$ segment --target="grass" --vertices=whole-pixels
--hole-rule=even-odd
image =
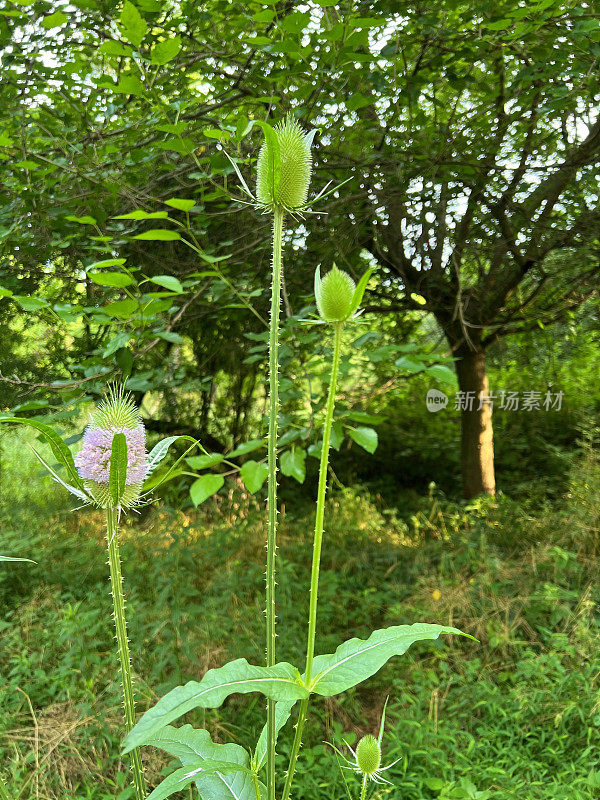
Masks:
[[[297,773],[296,800],[348,797],[332,751],[322,742],[353,743],[365,732],[376,732],[385,697],[389,698],[383,763],[402,758],[389,774],[396,788],[378,790],[378,796],[413,800],[431,798],[518,800],[587,800],[600,790],[598,679],[598,560],[600,465],[590,452],[573,467],[569,492],[558,505],[530,513],[506,497],[465,508],[433,493],[414,502],[409,513],[389,508],[359,489],[335,491],[327,506],[317,652],[329,652],[352,635],[364,637],[374,628],[417,621],[451,623],[476,636],[480,643],[448,637],[440,644],[423,643],[392,661],[372,680],[339,698],[315,700]],[[21,800],[126,800],[131,796],[118,755],[122,716],[101,514],[65,510],[63,496],[22,453],[23,439],[13,434],[3,438],[1,522],[2,553],[28,555],[39,563],[6,568],[0,588],[0,761],[14,798]],[[255,663],[263,663],[264,504],[234,490],[197,511],[153,508],[142,517],[129,516],[123,530],[123,553],[130,633],[140,711],[173,686],[242,655]],[[279,558],[279,655],[295,664],[303,664],[313,508],[307,504],[282,513]],[[254,742],[264,719],[264,704],[258,696],[231,697],[221,709],[188,715],[187,721],[207,727],[216,741]],[[149,748],[143,751],[151,787],[170,767],[169,758]],[[291,744],[291,723],[279,739],[280,775]],[[357,797],[358,780],[348,775],[352,796]]]

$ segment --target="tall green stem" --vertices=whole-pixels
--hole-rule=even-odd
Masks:
[[[327,401],[320,464],[312,564],[311,576],[307,652],[305,672],[305,682],[309,687],[312,674],[316,633],[319,575],[324,523],[325,504],[331,433],[335,403],[335,398],[341,350],[341,336],[343,323],[335,323],[333,361]],[[303,730],[307,714],[309,698],[301,702],[291,756],[283,793],[282,800],[286,800],[289,796],[298,756],[302,741]]]
[[[109,507],[106,511],[107,533],[110,575],[117,643],[120,662],[123,692],[126,731],[130,732],[135,723],[135,708],[131,672],[131,666],[125,616],[125,607],[118,538],[117,510]],[[145,800],[147,793],[140,752],[137,748],[130,753],[133,782],[137,800]]]
[[[266,646],[267,666],[273,666],[276,662],[275,567],[277,523],[277,428],[279,405],[279,376],[278,372],[279,326],[281,299],[283,210],[276,208],[274,212],[273,227],[273,252],[269,350],[269,394],[270,400],[269,413],[268,452],[268,529],[266,583]],[[270,699],[267,702],[267,800],[275,800],[275,701]]]

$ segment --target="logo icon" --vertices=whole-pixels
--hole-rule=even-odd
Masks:
[[[426,395],[426,404],[428,411],[435,413],[445,408],[448,403],[448,398],[446,394],[439,390],[435,389],[429,389]]]

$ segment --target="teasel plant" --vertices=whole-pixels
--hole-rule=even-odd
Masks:
[[[329,454],[337,384],[345,326],[355,324],[370,270],[356,284],[350,275],[334,266],[323,277],[315,271],[315,294],[318,316],[305,320],[306,325],[326,325],[333,333],[330,379],[323,426],[310,587],[307,614],[307,648],[304,672],[289,662],[275,660],[275,562],[277,538],[277,427],[279,382],[278,363],[280,305],[282,270],[282,235],[285,218],[298,219],[311,204],[307,201],[310,176],[312,135],[305,135],[298,123],[289,118],[274,129],[263,123],[264,140],[258,156],[256,198],[251,193],[234,163],[234,167],[252,204],[273,217],[271,297],[269,328],[269,406],[266,602],[266,666],[254,666],[242,657],[207,672],[200,681],[193,680],[171,690],[143,715],[124,740],[123,754],[143,745],[158,747],[178,759],[182,765],[155,788],[147,800],[162,800],[194,783],[202,800],[276,800],[275,751],[277,737],[292,715],[295,705],[299,705],[291,757],[282,788],[282,800],[290,796],[311,696],[331,697],[354,687],[374,674],[392,657],[403,654],[415,641],[434,640],[444,633],[461,634],[456,628],[431,624],[398,625],[372,632],[366,640],[355,638],[342,643],[333,654],[315,655],[316,647],[319,571],[323,535]],[[267,700],[267,720],[255,746],[247,749],[238,744],[214,744],[208,731],[187,724],[176,728],[171,723],[194,709],[218,708],[229,695],[261,692]],[[365,800],[368,778],[361,784],[360,799]],[[377,767],[369,775],[378,776]]]
[[[257,160],[256,194],[252,194],[234,161],[230,160],[240,180],[242,189],[247,198],[244,202],[272,216],[272,251],[271,296],[269,323],[269,413],[267,455],[268,474],[267,479],[267,509],[268,519],[266,585],[266,656],[267,668],[276,665],[276,621],[275,604],[277,529],[277,459],[279,392],[279,351],[281,292],[283,279],[282,244],[284,224],[286,216],[295,221],[307,214],[316,202],[326,196],[329,184],[312,200],[308,200],[312,166],[311,148],[316,131],[305,132],[291,114],[286,119],[274,128],[264,122],[256,122],[264,131],[264,139]],[[267,800],[275,800],[275,756],[276,722],[275,699],[267,699]]]
[[[105,513],[108,560],[117,648],[121,677],[126,733],[135,725],[135,702],[126,618],[118,534],[118,527],[123,513],[149,503],[152,491],[144,489],[147,479],[165,457],[173,443],[178,440],[185,440],[192,443],[184,453],[154,485],[153,490],[166,480],[184,458],[197,446],[203,449],[196,440],[188,436],[174,436],[161,440],[149,454],[146,450],[146,433],[142,419],[131,395],[126,392],[122,385],[112,384],[92,414],[83,435],[81,448],[74,458],[69,447],[51,426],[34,419],[15,417],[1,417],[1,423],[26,425],[36,430],[50,447],[55,458],[64,471],[64,478],[48,463],[36,448],[32,448],[36,457],[54,479],[80,501],[80,507],[91,506],[102,509]],[[136,800],[145,800],[147,792],[140,752],[136,747],[130,754],[132,783]],[[0,800],[10,799],[0,777]],[[0,561],[24,561],[29,559],[0,557]]]
[[[304,321],[309,325],[324,325],[333,335],[330,378],[323,425],[307,618],[307,652],[303,671],[289,662],[276,660],[275,623],[276,619],[275,574],[277,539],[277,464],[279,389],[278,355],[282,278],[282,239],[285,219],[298,220],[319,199],[326,196],[326,189],[308,202],[313,134],[306,134],[295,120],[289,117],[275,128],[260,122],[265,138],[258,156],[256,197],[251,193],[234,163],[235,169],[250,204],[272,217],[272,264],[269,330],[269,383],[266,606],[266,665],[256,667],[242,657],[209,671],[200,679],[172,689],[144,714],[124,737],[122,754],[132,754],[136,800],[143,798],[144,778],[135,756],[141,746],[155,746],[176,758],[182,764],[153,790],[147,800],[161,800],[194,784],[202,800],[276,800],[275,751],[277,737],[299,704],[291,756],[282,787],[282,800],[289,798],[312,696],[333,697],[367,680],[394,656],[401,655],[415,642],[438,639],[443,633],[460,634],[454,627],[422,623],[392,626],[372,632],[366,639],[354,638],[342,643],[334,653],[316,655],[320,558],[323,539],[329,451],[345,326],[354,325],[370,273],[365,273],[356,286],[351,276],[335,266],[322,277],[317,269],[314,282],[318,316]],[[143,451],[138,413],[119,390],[113,390],[91,419],[76,465],[67,445],[45,424],[13,417],[11,421],[32,424],[46,437],[55,456],[66,469],[66,480],[58,476],[38,453],[38,457],[58,481],[81,500],[106,509],[109,564],[113,564],[117,591],[121,580],[117,549],[110,558],[111,540],[118,546],[116,534],[120,514],[146,501],[148,476],[177,437],[165,438],[147,457]],[[255,746],[246,748],[237,743],[215,744],[207,730],[185,725],[177,727],[170,724],[194,709],[218,708],[232,694],[262,693],[267,700],[267,719]],[[361,764],[370,769],[361,785],[360,800],[365,800],[369,777],[379,776],[370,740],[361,749]],[[133,701],[127,648],[119,647],[123,671],[127,729],[133,716],[127,710],[127,696]],[[126,643],[124,602],[115,605],[115,615],[123,620],[121,633]],[[161,480],[167,480],[177,461]],[[108,421],[114,426],[106,437]]]

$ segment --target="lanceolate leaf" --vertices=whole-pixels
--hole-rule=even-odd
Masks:
[[[51,427],[34,419],[15,417],[0,418],[0,423],[11,423],[27,425],[41,432],[44,437],[50,446],[54,455],[60,464],[66,468],[69,478],[75,485],[78,489],[84,489],[84,485],[75,467],[73,457],[69,448],[63,440],[54,431]]]
[[[192,437],[184,435],[168,437],[162,440],[153,448],[148,457],[148,467],[147,477],[143,488],[145,493],[158,487],[178,474],[183,474],[177,467],[197,445],[201,450],[205,450],[200,443]],[[190,447],[181,455],[169,469],[155,478],[148,479],[157,466],[166,456],[171,445],[178,440],[184,440],[192,443]]]
[[[350,313],[355,314],[361,303],[367,284],[373,271],[370,267],[363,275],[356,286],[352,300]]]
[[[116,433],[113,438],[111,452],[109,479],[109,489],[114,507],[118,506],[125,490],[127,471],[127,444],[125,435],[122,433]]]
[[[32,448],[34,454],[48,472],[52,475],[53,479],[65,488],[72,494],[85,503],[89,503],[92,498],[85,490],[81,490],[65,482],[52,468],[34,448]]]
[[[356,638],[349,640],[338,647],[334,654],[317,656],[313,663],[313,675],[310,691],[323,696],[333,696],[359,684],[377,672],[392,656],[404,654],[412,644],[419,641],[437,639],[442,633],[466,635],[456,628],[422,623],[417,623],[410,626],[395,626],[373,632],[366,641]]]
[[[184,436],[172,436],[162,440],[153,448],[148,457],[148,476],[166,456],[171,445],[175,442],[180,439],[197,443],[192,437]]]
[[[194,456],[186,458],[187,464],[193,469],[197,470],[206,469],[220,464],[224,459],[224,455],[217,453],[210,453],[206,455]]]
[[[179,760],[184,767],[195,764],[207,759],[235,764],[245,767],[249,767],[249,755],[240,745],[230,743],[226,744],[213,743],[207,730],[202,729],[196,730],[190,724],[178,728],[167,726],[158,732],[147,744],[162,749]],[[256,800],[252,778],[245,772],[217,772],[213,774],[205,773],[195,777],[195,785],[201,797],[213,800]]]
[[[275,713],[275,733],[276,739],[279,732],[287,722],[291,715],[292,709],[296,702],[297,701],[281,701],[276,704]],[[265,764],[267,757],[267,727],[266,723],[261,732],[255,751],[255,761],[258,770]]]
[[[282,662],[271,667],[262,667],[250,665],[246,659],[237,659],[220,668],[209,670],[200,682],[192,681],[171,691],[143,716],[126,738],[124,743],[126,752],[146,742],[162,728],[194,708],[214,708],[219,706],[230,694],[239,693],[261,692],[268,698],[276,700],[290,701],[308,697],[308,692],[302,683],[297,669],[288,663]]]
[[[170,775],[148,796],[147,800],[163,800],[176,792],[180,792],[203,775],[214,775],[218,773],[229,775],[241,772],[249,777],[252,773],[248,767],[233,763],[209,760],[202,760],[179,769]],[[213,800],[218,800],[214,796],[206,794],[202,796]]]

